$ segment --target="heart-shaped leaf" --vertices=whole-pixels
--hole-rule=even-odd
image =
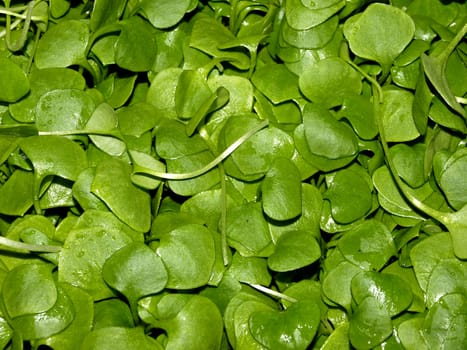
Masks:
[[[382,306],[378,300],[373,297],[366,297],[360,304],[353,314],[350,321],[349,334],[350,342],[355,348],[364,350],[371,349],[380,344],[392,334],[393,329],[391,319],[386,309]]]
[[[410,16],[400,9],[389,5],[377,3],[368,6],[363,13],[351,18],[345,23],[344,30],[344,34],[349,43],[351,50],[357,55],[363,58],[374,60],[382,65],[385,72],[388,73],[393,60],[400,54],[413,38],[415,31],[415,26]],[[392,35],[395,31],[399,35]]]
[[[163,289],[168,281],[167,272],[160,258],[147,246],[139,242],[135,242],[124,247],[112,254],[110,258],[105,261],[102,272],[104,280],[112,287],[125,295],[132,305],[136,305],[136,301],[144,296],[157,293]]]
[[[304,300],[293,304],[283,311],[258,311],[252,314],[249,321],[249,328],[254,338],[269,349],[306,349],[313,339],[317,331],[320,318],[320,310],[318,305],[312,301]]]

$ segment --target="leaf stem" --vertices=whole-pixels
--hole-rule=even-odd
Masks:
[[[247,140],[257,132],[262,129],[268,125],[268,121],[264,120],[253,128],[247,132],[235,141],[228,147],[218,156],[213,160],[201,168],[197,170],[187,173],[172,173],[158,172],[148,168],[134,164],[133,174],[144,174],[153,176],[159,178],[169,180],[184,180],[191,179],[197,177],[206,173],[215,167],[219,164],[231,154]]]
[[[32,17],[32,11],[35,5],[35,1],[30,1],[27,7],[25,18],[24,16],[25,21],[21,35],[15,43],[11,43],[11,36],[10,38],[11,30],[10,32],[11,26],[11,14],[7,14],[6,19],[6,44],[9,50],[14,52],[20,50],[24,45],[26,41]]]
[[[381,114],[379,108],[380,104],[384,101],[382,96],[378,96],[374,103],[375,114],[381,143],[388,167],[391,174],[399,189],[402,193],[405,198],[416,208],[427,215],[443,223],[445,222],[445,215],[442,213],[428,206],[412,194],[407,187],[400,178],[398,174],[389,150],[389,147],[386,139],[382,122]],[[374,94],[378,95],[382,90],[377,88],[377,86],[373,85],[374,89]],[[378,84],[375,80],[372,84]],[[381,101],[377,104],[376,101]]]
[[[55,253],[60,252],[61,248],[60,246],[48,245],[39,245],[29,244],[9,239],[5,237],[1,236],[0,237],[0,246],[3,246],[14,249],[25,250],[32,252]]]
[[[256,289],[264,293],[273,297],[287,301],[292,303],[296,303],[298,300],[294,298],[269,288],[263,286],[258,284],[246,283],[249,285],[255,289]]]
[[[228,266],[229,262],[228,246],[226,229],[227,211],[227,194],[225,174],[225,170],[223,164],[219,162],[218,168],[220,173],[221,191],[221,196],[220,202],[221,200],[221,210],[219,226],[220,227],[221,239],[222,254],[224,266]]]

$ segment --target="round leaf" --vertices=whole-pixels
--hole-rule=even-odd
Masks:
[[[44,94],[39,100],[36,107],[36,124],[39,131],[68,131],[83,130],[95,108],[95,103],[88,93],[75,89],[57,89]]]
[[[429,278],[426,293],[426,300],[428,307],[430,307],[445,295],[453,293],[457,293],[467,295],[467,263],[456,259],[447,259],[441,261],[433,270]]]
[[[155,30],[148,22],[137,16],[132,16],[122,22],[123,26],[119,36],[115,44],[115,62],[120,67],[135,72],[145,72],[151,69],[154,63],[157,51],[155,35]]]
[[[261,185],[263,210],[271,218],[280,221],[292,219],[300,215],[302,211],[301,188],[301,179],[299,171],[292,161],[286,158],[279,157],[274,160]]]
[[[35,63],[38,68],[67,67],[72,65],[81,64],[86,61],[85,53],[87,48],[90,36],[88,25],[85,21],[75,20],[66,20],[60,22],[56,25],[48,29],[41,38],[38,44],[35,56]]]
[[[331,159],[336,159],[348,157],[357,155],[358,149],[358,139],[350,127],[334,118],[332,114],[322,107],[316,104],[307,104],[304,109],[303,114],[303,122],[305,130],[305,136],[310,152],[315,155]]]
[[[415,124],[412,112],[412,108],[414,97],[414,95],[408,91],[400,89],[392,89],[390,90],[384,90],[384,102],[381,106],[380,109],[383,131],[386,137],[387,142],[403,142],[412,140],[418,137],[420,134]]]
[[[353,167],[344,169],[337,172],[329,179],[328,189],[324,194],[324,198],[329,200],[331,205],[331,213],[336,222],[343,224],[348,224],[361,218],[368,213],[372,206],[372,194],[370,186],[371,182],[366,172],[361,168],[357,168]]]
[[[467,202],[467,185],[463,175],[467,172],[467,153],[464,148],[456,152],[448,159],[444,165],[444,168],[440,176],[439,181],[440,186],[450,204],[457,210],[461,209]]]
[[[222,340],[223,332],[223,326],[222,317],[217,307],[212,301],[205,297],[196,295],[190,297],[186,303],[178,313],[172,318],[168,320],[162,320],[161,324],[168,335],[168,340],[166,349],[181,349],[185,348],[204,349],[219,349]]]
[[[117,250],[132,242],[131,238],[121,230],[115,228],[89,227],[87,228],[75,229],[70,232],[64,244],[59,256],[59,266],[58,277],[59,281],[68,283],[76,287],[82,288],[92,296],[95,301],[113,296],[114,294],[106,284],[102,276],[102,268],[106,260]]]
[[[351,50],[357,55],[363,58],[370,59],[382,64],[384,69],[388,69],[393,61],[404,49],[409,44],[413,37],[415,32],[415,26],[411,18],[402,10],[390,5],[377,3],[371,4],[356,18],[352,18],[345,23],[344,28],[344,34],[349,43]]]
[[[318,260],[321,256],[321,249],[313,234],[308,231],[290,231],[282,234],[276,244],[276,247],[273,254],[268,257],[268,265],[271,270],[283,272],[295,270],[306,266]]]
[[[91,186],[91,191],[107,205],[117,217],[134,229],[142,232],[146,232],[150,229],[151,218],[150,197],[148,193],[137,187],[131,182],[130,173],[130,168],[123,162],[116,159],[111,159],[101,162],[97,167],[95,176]]]
[[[162,350],[163,348],[160,343],[145,334],[143,328],[139,327],[132,328],[116,327],[104,327],[106,328],[101,328],[88,333],[85,337],[80,349],[97,350],[128,350],[126,349],[136,348],[140,350]]]
[[[351,282],[354,276],[363,271],[354,264],[344,261],[329,271],[329,273],[323,278],[323,293],[328,299],[342,306],[347,310],[350,310],[352,300],[351,287]]]
[[[22,69],[15,63],[11,60],[5,57],[0,57],[0,75],[3,79],[0,79],[0,101],[9,103],[14,102],[18,100],[29,92],[30,88],[30,84],[28,78]]]
[[[350,342],[355,348],[364,350],[371,349],[380,344],[392,334],[393,329],[391,319],[386,309],[382,307],[379,301],[372,297],[367,297],[362,301],[353,314],[350,321],[349,334]]]
[[[257,311],[252,314],[249,321],[249,327],[252,334],[255,339],[269,349],[307,349],[316,334],[320,320],[320,311],[319,307],[315,302],[303,300],[295,303],[282,312],[274,311]]]
[[[442,260],[455,258],[451,237],[446,233],[440,233],[419,241],[410,251],[410,257],[419,284],[422,290],[426,292],[427,290],[430,277],[436,267]]]
[[[376,272],[369,271],[367,272],[363,272],[355,276],[352,280],[351,286],[354,299],[359,305],[366,297],[372,297],[380,303],[383,308],[387,310],[390,316],[394,316],[400,313],[409,307],[412,302],[413,296],[410,288],[403,279],[395,275],[378,273]]]
[[[37,313],[19,316],[12,318],[11,321],[13,328],[18,331],[22,339],[26,340],[30,340],[49,337],[60,332],[70,325],[74,319],[76,310],[71,300],[63,289],[58,288],[56,301],[52,307],[46,311]]]
[[[139,299],[144,296],[157,293],[163,289],[167,282],[167,272],[161,260],[149,247],[144,244],[135,242],[124,247],[112,254],[110,258],[106,260],[102,271],[104,280],[113,288],[125,295],[130,302],[134,303]]]
[[[267,252],[267,248],[272,244],[270,235],[268,225],[258,205],[254,203],[250,203],[232,208],[227,213],[227,218],[226,231],[230,246],[234,247],[236,249],[244,256],[264,256]]]
[[[139,5],[143,13],[148,19],[154,27],[159,28],[168,28],[173,26],[179,22],[190,8],[192,1],[190,0],[173,1],[171,0],[145,0]]]
[[[426,315],[422,330],[425,340],[432,348],[445,349],[463,349],[467,343],[467,338],[465,330],[467,323],[467,301],[465,293],[447,294],[431,307]]]
[[[10,271],[6,276],[3,282],[2,291],[3,302],[7,313],[9,317],[14,317],[31,314],[37,314],[51,309],[57,300],[57,288],[53,279],[50,265],[40,264],[24,264],[18,266]]]
[[[313,102],[317,103],[327,108],[331,108],[342,105],[344,98],[349,95],[359,95],[362,88],[361,78],[358,72],[354,70],[351,66],[341,59],[336,57],[331,57],[319,61],[306,69],[300,76],[299,83],[300,89],[307,98]]]
[[[187,224],[162,235],[156,252],[161,258],[168,272],[168,277],[167,288],[184,289],[188,289],[200,287],[206,285],[209,281],[215,260],[215,247],[213,237],[206,227],[196,224]]]
[[[363,269],[379,271],[395,253],[395,247],[392,236],[387,227],[381,222],[374,220],[367,220],[353,229],[345,233],[343,237],[339,241],[337,246],[346,259],[355,264]]]
[[[289,70],[284,65],[278,64],[271,64],[269,65],[265,65],[256,69],[251,79],[252,82],[258,90],[259,90],[269,99],[275,104],[294,99],[300,98],[300,93],[298,89],[298,77]]]

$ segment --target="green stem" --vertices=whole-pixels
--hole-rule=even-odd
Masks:
[[[39,245],[29,244],[9,239],[5,237],[1,236],[0,237],[0,246],[4,246],[13,249],[26,250],[31,252],[35,252],[52,253],[60,252],[61,248],[60,246],[48,245]]]
[[[19,39],[15,43],[11,43],[11,36],[10,38],[11,30],[10,32],[11,24],[11,14],[7,14],[6,19],[6,44],[9,50],[14,52],[20,50],[24,45],[26,41],[32,17],[32,11],[35,5],[34,1],[30,1],[28,5],[26,10],[25,21],[21,35]]]
[[[270,296],[287,301],[293,303],[297,302],[298,301],[294,298],[269,288],[263,286],[258,284],[252,284],[248,283],[248,285]]]
[[[462,28],[454,37],[448,44],[444,50],[436,57],[436,60],[438,60],[438,62],[442,62],[444,65],[453,51],[459,43],[464,37],[467,33],[467,22]]]
[[[228,246],[226,229],[227,209],[227,196],[226,181],[225,176],[226,176],[224,167],[222,163],[219,163],[218,168],[220,173],[221,183],[221,212],[219,225],[220,227],[221,238],[222,254],[224,266],[228,266],[229,262],[229,256],[228,252],[229,248]]]
[[[396,167],[393,161],[385,135],[380,111],[379,108],[381,103],[383,103],[383,96],[378,96],[374,103],[374,110],[379,131],[379,135],[381,143],[388,167],[393,178],[404,197],[416,208],[427,215],[439,221],[440,222],[444,222],[445,216],[440,212],[428,206],[412,194],[407,187],[403,182],[399,176],[397,172]],[[374,89],[374,94],[378,95],[381,88],[377,89],[377,86],[373,85]],[[379,103],[376,101],[380,101]]]
[[[169,180],[184,180],[191,179],[197,177],[206,173],[215,167],[219,164],[231,154],[239,147],[248,139],[252,136],[258,131],[262,129],[268,125],[268,121],[266,120],[260,123],[256,126],[243,135],[233,143],[218,156],[213,160],[206,165],[199,169],[188,173],[172,173],[158,172],[148,168],[140,166],[135,164],[133,172],[135,174],[143,174],[150,175],[154,177]]]

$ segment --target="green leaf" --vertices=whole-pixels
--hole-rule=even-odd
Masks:
[[[83,149],[76,143],[64,137],[56,136],[33,136],[21,140],[21,148],[33,164],[35,174],[34,195],[38,196],[41,184],[45,177],[51,175],[55,175],[68,180],[76,180],[79,174],[87,165],[87,160]]]
[[[391,319],[386,309],[382,307],[379,301],[371,296],[364,299],[359,305],[350,319],[349,334],[350,342],[355,348],[362,349],[371,349],[380,344],[392,334],[393,329]]]
[[[426,151],[426,147],[421,144],[417,144],[412,147],[406,144],[400,143],[390,148],[390,153],[399,176],[410,186],[414,188],[422,186],[426,182],[424,160]]]
[[[184,0],[175,2],[168,0],[158,0],[154,1],[150,0],[145,0],[139,5],[142,12],[148,19],[154,27],[163,29],[171,27],[175,25],[182,19],[185,14],[190,8],[192,1],[190,0]]]
[[[140,327],[131,328],[117,327],[107,327],[105,328],[101,328],[88,333],[81,344],[81,349],[98,350],[123,350],[135,347],[142,350],[161,350],[164,348],[158,342],[144,333],[144,329]]]
[[[34,178],[33,173],[19,169],[18,169],[9,177],[8,181],[3,184],[0,188],[0,213],[5,215],[20,216],[24,215],[32,205],[34,196],[33,191],[33,186]]]
[[[437,178],[440,186],[450,205],[457,210],[460,210],[463,206],[467,204],[467,188],[464,183],[462,175],[467,169],[467,153],[465,149],[459,149],[448,158],[444,164],[439,176]]]
[[[300,76],[299,83],[300,89],[305,96],[310,100],[327,108],[331,108],[342,105],[344,98],[348,96],[359,95],[362,88],[361,76],[349,65],[342,59],[335,57],[331,57],[319,61],[306,69]]]
[[[212,301],[205,297],[197,295],[179,294],[168,294],[160,299],[155,310],[148,310],[156,320],[156,325],[166,331],[168,335],[166,349],[175,349],[186,348],[201,349],[205,348],[212,349],[219,349],[223,334],[223,326],[222,317],[217,307]]]
[[[373,175],[373,183],[378,192],[378,199],[382,207],[390,213],[403,217],[418,219],[421,219],[421,216],[417,214],[407,202],[400,192],[400,191],[395,183],[389,170],[386,166],[382,166],[375,171]]]
[[[340,263],[327,273],[323,280],[323,292],[326,297],[333,302],[343,307],[347,310],[350,310],[352,300],[351,287],[351,282],[354,276],[362,272],[360,268],[349,262],[343,261]]]
[[[213,237],[206,227],[198,224],[188,224],[163,234],[159,237],[160,241],[155,253],[161,258],[167,270],[168,276],[167,288],[182,289],[188,289],[200,287],[206,285],[209,281],[215,260],[215,247]]]
[[[339,171],[329,176],[328,184],[328,188],[323,195],[323,198],[330,201],[331,207],[331,214],[335,221],[339,223],[346,224],[353,222],[363,217],[368,213],[372,206],[372,191],[371,180],[363,169],[358,167],[351,167]],[[353,200],[349,201],[350,197]]]
[[[274,160],[263,181],[261,186],[263,209],[267,216],[275,220],[282,221],[292,219],[301,214],[302,210],[300,175],[298,170],[292,162],[286,158],[279,157]]]
[[[91,192],[104,202],[112,211],[117,217],[134,229],[138,231],[145,232],[149,230],[151,221],[150,200],[149,194],[137,187],[131,182],[130,173],[130,167],[123,162],[116,159],[109,160],[102,162],[97,166],[95,176],[91,186]]]
[[[368,297],[372,297],[380,303],[381,307],[388,311],[390,316],[394,316],[399,314],[408,308],[412,302],[413,297],[410,288],[408,287],[403,279],[395,275],[376,273],[378,272],[367,271],[356,275],[352,280],[351,289],[352,287],[352,294],[357,304],[359,304]]]
[[[423,67],[426,75],[447,104],[458,113],[465,118],[465,110],[457,101],[449,86],[445,73],[446,66],[449,56],[456,45],[460,42],[467,32],[467,23],[461,29],[443,51],[439,52],[437,55],[429,54],[431,55],[422,54],[421,58]]]
[[[35,63],[39,69],[58,67],[66,67],[83,64],[86,60],[86,51],[90,37],[88,25],[85,21],[75,20],[66,20],[60,22],[46,31],[39,41],[35,57]]]
[[[443,260],[455,258],[453,250],[453,246],[449,236],[447,233],[440,233],[424,239],[415,245],[410,252],[410,256],[417,279],[422,290],[426,292],[427,290],[429,280],[431,275],[438,264]]]
[[[236,38],[231,32],[214,18],[206,15],[201,14],[195,18],[189,43],[190,47],[195,48],[213,57],[222,61],[227,61],[231,63],[239,69],[248,69],[250,65],[250,60],[247,54],[233,50],[220,50],[219,48],[225,44],[234,41]]]
[[[399,337],[401,342],[405,349],[410,350],[414,350],[418,349],[423,350],[427,350],[428,347],[422,334],[423,321],[424,321],[423,317],[416,316],[404,321],[398,326],[397,331]]]
[[[100,28],[117,22],[123,13],[127,1],[125,0],[112,1],[102,0],[94,1],[90,21],[90,29],[94,32]]]
[[[114,298],[110,298],[112,299],[107,299],[93,303],[93,326],[92,324],[94,330],[102,328],[111,327],[121,327],[132,328],[135,326],[133,316],[131,312],[130,308],[127,302],[120,299]]]
[[[420,134],[415,124],[412,112],[413,96],[410,92],[400,89],[389,89],[383,91],[384,101],[380,106],[382,126],[387,142],[401,142],[410,141],[417,138]]]
[[[269,349],[306,349],[313,339],[317,331],[320,318],[320,310],[316,303],[309,301],[298,301],[290,306],[285,310],[281,312],[273,311],[257,311],[252,314],[249,320],[249,327],[254,338]]]
[[[87,92],[75,89],[56,89],[46,93],[39,99],[36,108],[36,124],[39,131],[46,132],[60,131],[69,132],[83,129],[94,111],[96,107],[94,101]]]
[[[338,27],[338,17],[336,15],[330,17],[325,21],[311,28],[303,30],[297,30],[289,25],[286,20],[282,22],[281,32],[283,40],[288,44],[294,47],[302,49],[317,49],[322,48],[331,41]]]
[[[28,93],[30,89],[30,83],[28,77],[20,67],[10,59],[4,57],[0,57],[0,75],[2,78],[0,81],[0,101],[9,103],[18,101],[22,97]]]
[[[346,4],[345,1],[337,0],[333,0],[324,3],[320,2],[307,5],[306,2],[298,0],[290,0],[285,5],[285,15],[287,21],[292,28],[299,30],[305,30],[321,24],[340,10]]]
[[[265,96],[275,104],[300,98],[300,93],[298,89],[298,77],[289,70],[284,65],[278,64],[268,64],[270,65],[265,65],[256,69],[251,79],[256,88],[262,92]]]
[[[269,127],[258,132],[240,145],[225,162],[226,172],[234,177],[249,180],[255,180],[260,178],[269,170],[274,159],[278,157],[290,158],[294,154],[293,140],[286,132],[274,127]],[[246,114],[244,115],[236,115],[230,118],[222,129],[219,141],[219,151],[222,151],[255,126],[258,125],[259,120],[253,114]]]
[[[317,104],[306,104],[303,113],[303,122],[305,130],[305,136],[309,149],[312,154],[333,160],[336,159],[355,156],[358,151],[357,138],[350,127],[334,118],[330,112]]]
[[[18,331],[22,339],[26,340],[30,340],[49,337],[62,331],[71,324],[75,316],[76,312],[75,308],[71,300],[63,289],[59,287],[57,290],[57,295],[55,304],[49,310],[38,313],[18,316],[11,319],[12,327]]]
[[[52,276],[51,270],[52,266],[43,264],[24,264],[18,266],[10,271],[6,276],[3,282],[2,291],[3,302],[8,316],[12,318],[32,314],[38,314],[50,310],[57,301],[58,295],[58,291]]]
[[[93,301],[90,295],[81,289],[65,284],[60,284],[61,287],[72,302],[74,310],[79,312],[75,313],[73,320],[64,330],[43,340],[39,340],[38,343],[46,345],[55,348],[79,349],[80,346],[86,334],[91,331],[94,313],[93,310]]]
[[[304,267],[313,263],[319,259],[321,255],[321,248],[312,233],[308,231],[300,231],[289,231],[282,234],[276,243],[276,246],[273,254],[268,257],[268,265],[271,270],[284,272],[298,269]]]
[[[211,96],[213,94],[208,85],[204,76],[200,71],[188,70],[184,70],[181,74],[175,92],[175,109],[180,119],[189,119],[193,118],[203,105]]]
[[[58,278],[60,282],[65,282],[83,289],[92,296],[94,300],[101,300],[113,296],[114,292],[107,286],[102,276],[102,268],[106,260],[117,250],[132,242],[132,240],[127,234],[120,230],[115,228],[91,227],[85,228],[75,228],[69,233],[59,256],[59,265]]]
[[[395,7],[384,4],[376,3],[368,6],[362,13],[355,16],[346,21],[344,27],[344,34],[353,53],[360,57],[373,60],[381,64],[386,75],[394,59],[403,51],[413,38],[415,31],[415,26],[411,18],[403,11]],[[397,36],[393,35],[396,30],[398,34]]]
[[[244,256],[263,256],[268,255],[268,249],[272,243],[267,223],[259,206],[253,202],[232,208],[227,211],[227,217],[226,230],[229,244],[240,252]]]
[[[257,257],[244,257],[240,254],[237,251],[233,256],[231,264],[228,269],[227,273],[238,281],[243,283],[265,285],[270,285],[272,278],[268,269],[268,265],[266,259]]]
[[[456,259],[447,259],[439,262],[433,269],[429,278],[426,292],[427,304],[430,307],[444,296],[453,293],[457,293],[465,295],[467,294],[467,263]]]
[[[15,119],[20,122],[30,123],[35,121],[37,104],[42,95],[53,90],[60,89],[71,89],[84,90],[85,86],[85,79],[81,74],[74,70],[69,68],[48,68],[44,69],[36,69],[32,70],[28,77],[30,84],[30,90],[27,95],[16,103],[10,104],[9,108],[10,112]]]
[[[157,50],[154,28],[147,22],[137,16],[133,16],[121,22],[122,26],[122,29],[118,38],[115,44],[115,61],[118,66],[124,69],[134,72],[144,72],[150,70],[153,66]]]
[[[395,253],[395,248],[392,236],[387,227],[382,223],[378,221],[369,219],[365,221],[356,227],[348,231],[339,241],[337,245],[341,252],[347,260],[366,270],[370,270],[379,271],[389,260]]]
[[[129,300],[131,304],[136,305],[137,300],[150,294],[156,294],[164,288],[167,282],[167,272],[161,260],[150,248],[143,244],[138,242],[134,242],[118,250],[104,263],[102,271],[103,277],[106,283],[123,294]]]
[[[466,300],[465,293],[461,294],[456,293],[446,295],[431,307],[425,317],[422,330],[426,342],[429,346],[444,349],[455,349],[464,347],[467,342],[465,331],[465,327],[467,323],[466,304]]]

